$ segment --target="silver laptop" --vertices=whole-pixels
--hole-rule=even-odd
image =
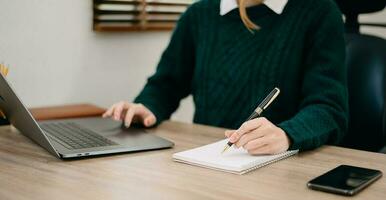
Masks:
[[[100,155],[118,153],[131,152],[169,148],[175,145],[169,141],[147,132],[143,129],[135,128],[122,128],[121,123],[110,119],[105,119],[100,117],[57,120],[50,120],[37,123],[36,121],[17,96],[3,75],[0,75],[0,108],[4,113],[11,124],[19,130],[23,134],[41,146],[54,155],[62,159]]]

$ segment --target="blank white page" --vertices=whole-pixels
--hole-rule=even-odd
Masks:
[[[242,174],[252,170],[263,166],[279,160],[290,156],[297,153],[299,150],[289,151],[275,155],[265,155],[253,156],[248,154],[247,151],[242,148],[237,149],[232,147],[222,154],[221,152],[228,141],[229,140],[225,139],[217,142],[193,149],[173,154],[173,157],[175,161],[189,164],[233,173]]]

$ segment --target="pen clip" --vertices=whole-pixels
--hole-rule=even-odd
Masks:
[[[280,93],[280,89],[276,87],[275,87],[261,103],[255,111],[258,113],[260,113],[268,107],[276,98]]]

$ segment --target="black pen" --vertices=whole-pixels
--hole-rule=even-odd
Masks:
[[[276,88],[273,89],[268,95],[257,107],[254,111],[248,118],[246,121],[248,121],[257,118],[257,117],[261,116],[262,112],[274,101],[279,94],[280,93],[280,89],[276,87]],[[228,142],[225,146],[222,152],[220,153],[223,153],[233,145],[233,143],[232,142]]]

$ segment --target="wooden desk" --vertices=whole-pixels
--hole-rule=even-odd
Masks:
[[[306,186],[307,181],[341,164],[348,164],[379,169],[386,173],[386,155],[380,154],[329,146],[295,156],[249,173],[245,175],[235,175],[177,163],[172,161],[172,154],[181,151],[209,143],[223,138],[223,130],[205,126],[173,122],[166,122],[151,131],[155,134],[176,142],[176,146],[171,149],[119,155],[71,161],[62,161],[54,157],[19,133],[9,127],[0,127],[0,199],[38,199],[42,200],[63,199],[163,199],[171,200],[176,199],[220,199],[224,200],[273,199],[329,199],[347,199],[347,197],[309,190]],[[386,199],[386,185],[385,178],[382,178],[352,199]]]

